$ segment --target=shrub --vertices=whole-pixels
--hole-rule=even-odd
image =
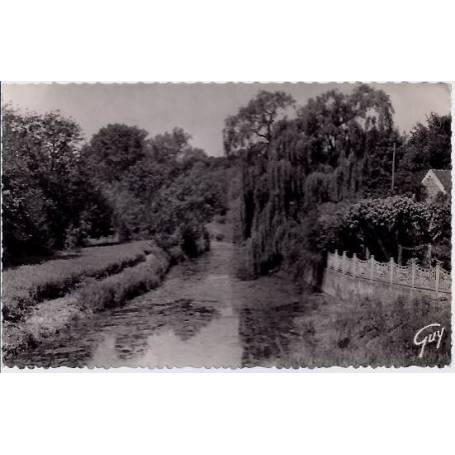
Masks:
[[[65,231],[65,237],[64,246],[66,250],[75,250],[80,247],[85,246],[87,239],[87,234],[86,230],[84,226],[75,226],[71,224]]]
[[[181,247],[183,251],[187,256],[192,257],[197,257],[200,252],[200,248],[198,242],[202,235],[200,228],[197,224],[193,223],[182,227],[181,232]]]

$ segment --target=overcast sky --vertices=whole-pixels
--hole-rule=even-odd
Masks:
[[[176,126],[181,127],[193,136],[192,144],[203,149],[210,155],[222,155],[222,130],[225,118],[229,115],[234,114],[260,90],[283,90],[291,94],[301,106],[309,99],[335,87],[344,92],[351,92],[353,84],[255,84],[231,84],[35,84],[18,84],[2,85],[2,103],[10,103],[17,108],[41,113],[58,109],[66,116],[70,116],[80,124],[86,137],[89,138],[102,127],[110,123],[123,123],[143,128],[153,135],[170,130]],[[395,122],[401,131],[408,131],[418,122],[424,122],[430,112],[445,114],[450,113],[450,87],[445,84],[369,84],[381,88],[389,94],[395,110]]]

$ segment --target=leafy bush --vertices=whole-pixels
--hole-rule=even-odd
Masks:
[[[172,263],[180,262],[185,256],[192,258],[196,257],[210,249],[210,237],[208,232],[203,225],[195,222],[184,225],[178,225],[171,235],[163,232],[158,233],[155,237],[156,245],[171,254]]]
[[[319,226],[318,243],[323,251],[338,249],[357,253],[361,257],[366,256],[366,249],[380,261],[387,261],[392,257],[398,258],[399,245],[405,246],[409,249],[428,244],[432,245],[432,257],[442,261],[444,268],[450,269],[451,213],[450,200],[446,199],[436,201],[430,204],[417,202],[410,198],[401,196],[383,198],[365,199],[349,204],[328,204],[329,208],[320,207],[320,214],[316,222]],[[413,254],[419,253],[415,250]]]
[[[84,225],[76,226],[75,227],[72,223],[65,232],[65,239],[64,246],[66,250],[74,250],[81,247],[85,245],[88,237],[87,232]]]
[[[182,250],[188,257],[192,258],[196,257],[208,249],[207,247],[209,244],[209,239],[207,231],[200,225],[194,223],[183,227],[180,232],[181,238],[181,246]]]

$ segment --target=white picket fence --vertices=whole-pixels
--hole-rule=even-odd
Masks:
[[[419,267],[414,259],[409,266],[402,266],[396,263],[393,258],[387,263],[377,262],[372,255],[369,260],[361,260],[354,254],[349,258],[345,251],[340,255],[337,250],[335,253],[328,253],[327,267],[346,275],[374,281],[379,281],[391,284],[432,291],[438,293],[451,294],[451,273],[445,270],[438,264],[434,267],[428,268]]]

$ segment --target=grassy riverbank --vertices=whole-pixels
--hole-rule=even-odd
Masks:
[[[316,367],[327,366],[385,366],[389,367],[410,366],[435,366],[442,367],[451,363],[451,317],[450,302],[446,300],[415,299],[411,300],[398,299],[393,302],[381,302],[376,299],[366,299],[349,302],[344,302],[322,294],[314,294],[308,297],[304,314],[295,318],[294,323],[299,336],[292,340],[294,346],[290,364],[294,366]],[[419,357],[421,346],[414,345],[414,337],[419,330],[433,323],[438,323],[445,330],[438,349],[435,343],[427,345],[423,356]],[[426,335],[431,332],[427,330]]]
[[[429,366],[444,367],[451,363],[451,306],[448,298],[434,299],[421,297],[412,299],[400,298],[384,302],[377,298],[357,298],[347,302],[320,292],[312,292],[311,287],[302,285],[303,280],[298,280],[284,270],[251,281],[245,271],[248,258],[245,247],[237,247],[234,270],[240,281],[237,288],[245,292],[245,287],[256,286],[259,292],[253,292],[241,311],[240,333],[245,347],[245,366],[272,366],[301,368],[368,366],[377,367]],[[423,331],[420,338],[430,335],[436,330],[444,329],[439,348],[436,341],[426,344],[422,357],[418,357],[422,346],[414,344],[414,338],[419,330],[431,324],[439,324]],[[275,284],[281,279],[288,283],[286,287],[299,289],[297,298],[277,294]]]
[[[161,283],[171,263],[170,255],[147,240],[124,244],[84,249],[75,257],[50,261],[36,265],[23,266],[7,271],[4,276],[3,310],[5,316],[3,322],[3,349],[5,357],[14,356],[18,351],[32,346],[70,325],[73,321],[109,307],[123,305],[128,299],[154,288]]]
[[[152,243],[148,241],[139,241],[117,245],[85,248],[78,253],[64,256],[60,259],[50,260],[39,264],[22,266],[5,270],[3,274],[3,287],[2,291],[3,313],[4,320],[16,322],[24,318],[31,308],[43,301],[61,297],[73,289],[87,278],[100,278],[117,273],[128,267],[133,266],[145,260],[147,254],[152,251]]]

